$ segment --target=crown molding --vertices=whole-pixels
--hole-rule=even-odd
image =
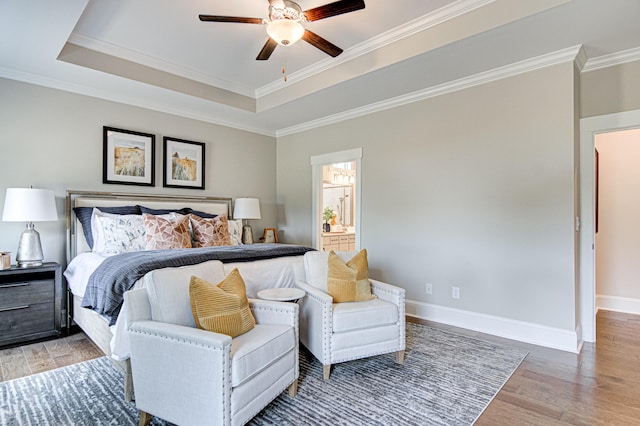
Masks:
[[[142,65],[190,79],[206,84],[250,97],[254,99],[256,95],[254,90],[223,79],[219,79],[187,67],[144,54],[109,43],[102,41],[74,32],[69,37],[68,42],[75,45]]]
[[[93,87],[75,84],[63,81],[0,66],[0,77],[73,93],[142,108],[208,123],[272,137],[276,137],[275,132],[251,126],[244,123],[216,119],[210,115],[187,112],[181,107],[177,107],[164,103],[151,102],[140,97],[132,97]]]
[[[524,73],[566,62],[574,61],[582,49],[581,45],[572,47],[491,70],[407,94],[328,116],[297,125],[277,130],[275,135],[279,137],[297,133],[355,118],[419,101],[491,82]]]
[[[590,59],[587,61],[582,71],[585,72],[593,71],[599,69],[623,64],[640,60],[640,47],[627,50]]]
[[[288,85],[307,79],[330,69],[372,52],[380,48],[450,20],[491,3],[496,0],[461,0],[422,16],[345,50],[338,58],[327,58],[293,73],[287,75],[287,83],[280,79],[256,89],[255,93],[256,99],[268,95],[284,88]]]

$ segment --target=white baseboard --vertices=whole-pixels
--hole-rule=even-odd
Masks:
[[[637,299],[625,297],[610,296],[600,295],[596,295],[596,303],[597,309],[601,309],[626,313],[640,315],[640,299]]]
[[[582,345],[580,330],[572,331],[531,323],[451,308],[406,299],[406,314],[418,318],[458,327],[532,344],[575,353],[579,353]]]

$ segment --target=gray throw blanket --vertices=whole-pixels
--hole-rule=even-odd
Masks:
[[[259,244],[184,249],[164,250],[152,250],[124,253],[108,257],[90,276],[82,302],[82,307],[90,308],[109,319],[109,324],[114,325],[122,305],[124,293],[132,288],[135,282],[151,270],[169,267],[177,267],[196,264],[211,260],[219,260],[224,263],[237,262],[243,262],[289,256],[298,256],[315,249],[303,246],[284,244],[266,244]]]

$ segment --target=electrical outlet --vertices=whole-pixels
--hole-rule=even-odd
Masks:
[[[433,291],[433,287],[431,283],[426,283],[425,286],[425,290],[426,294],[427,294],[431,295]]]
[[[452,298],[455,299],[460,299],[460,288],[458,287],[453,286],[452,288],[451,286]]]

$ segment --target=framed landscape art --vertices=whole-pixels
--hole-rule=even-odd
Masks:
[[[103,126],[103,183],[151,186],[155,186],[155,135],[133,131]]]
[[[205,144],[203,143],[168,137],[163,137],[163,186],[167,187],[182,188],[205,189],[204,179],[205,167]]]

